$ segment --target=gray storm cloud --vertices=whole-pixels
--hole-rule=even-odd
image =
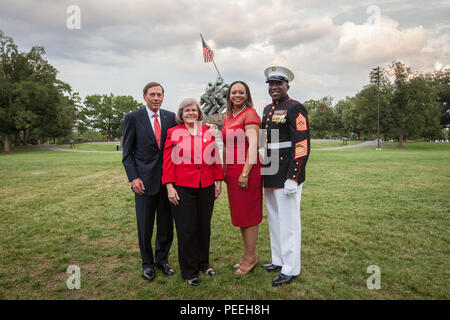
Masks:
[[[290,95],[301,101],[330,95],[338,99],[353,94],[368,82],[368,73],[374,66],[389,64],[392,60],[402,59],[414,68],[429,71],[437,65],[449,65],[450,25],[447,21],[450,8],[448,1],[438,1],[431,7],[423,8],[423,3],[418,1],[377,1],[381,15],[380,25],[376,28],[368,22],[367,8],[372,5],[373,1],[261,1],[251,0],[211,1],[207,0],[153,1],[134,0],[60,1],[43,0],[39,1],[1,0],[0,29],[13,38],[23,51],[34,45],[44,45],[50,62],[60,71],[60,77],[71,84],[82,96],[93,93],[132,94],[141,102],[141,86],[151,80],[165,81],[171,94],[166,96],[166,102],[174,108],[186,96],[200,96],[208,81],[214,81],[217,75],[212,65],[203,62],[200,32],[214,51],[216,62],[227,83],[239,78],[250,83],[255,102],[261,108],[269,100],[262,71],[271,64],[283,64],[295,72],[296,78],[291,87]],[[81,13],[81,29],[71,31],[65,26],[69,15],[65,11],[69,5],[78,5]]]

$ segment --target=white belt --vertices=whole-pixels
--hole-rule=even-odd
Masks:
[[[292,142],[290,141],[285,141],[287,142],[273,143],[268,143],[268,149],[276,149],[287,148],[292,146]]]

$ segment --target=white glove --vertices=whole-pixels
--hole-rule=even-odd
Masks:
[[[289,196],[289,195],[293,195],[297,193],[298,185],[296,181],[289,179],[287,179],[284,184],[284,193]]]

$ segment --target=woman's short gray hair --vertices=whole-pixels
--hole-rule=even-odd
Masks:
[[[193,98],[186,98],[181,102],[178,110],[176,116],[176,121],[179,125],[180,124],[184,123],[182,115],[183,114],[183,110],[188,106],[192,105],[196,105],[197,106],[198,114],[199,114],[198,121],[202,121],[204,117],[204,114],[197,100]]]

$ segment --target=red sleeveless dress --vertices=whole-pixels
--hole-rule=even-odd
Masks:
[[[237,227],[246,227],[256,225],[262,222],[263,208],[263,198],[261,169],[262,165],[258,155],[257,163],[254,164],[249,174],[248,187],[245,191],[238,186],[238,180],[244,166],[249,145],[247,137],[245,135],[245,126],[251,124],[261,125],[260,118],[254,109],[248,107],[235,116],[231,115],[225,117],[222,132],[221,130],[224,146],[224,152],[226,152],[225,177],[225,181],[227,188],[230,211],[232,224]]]

